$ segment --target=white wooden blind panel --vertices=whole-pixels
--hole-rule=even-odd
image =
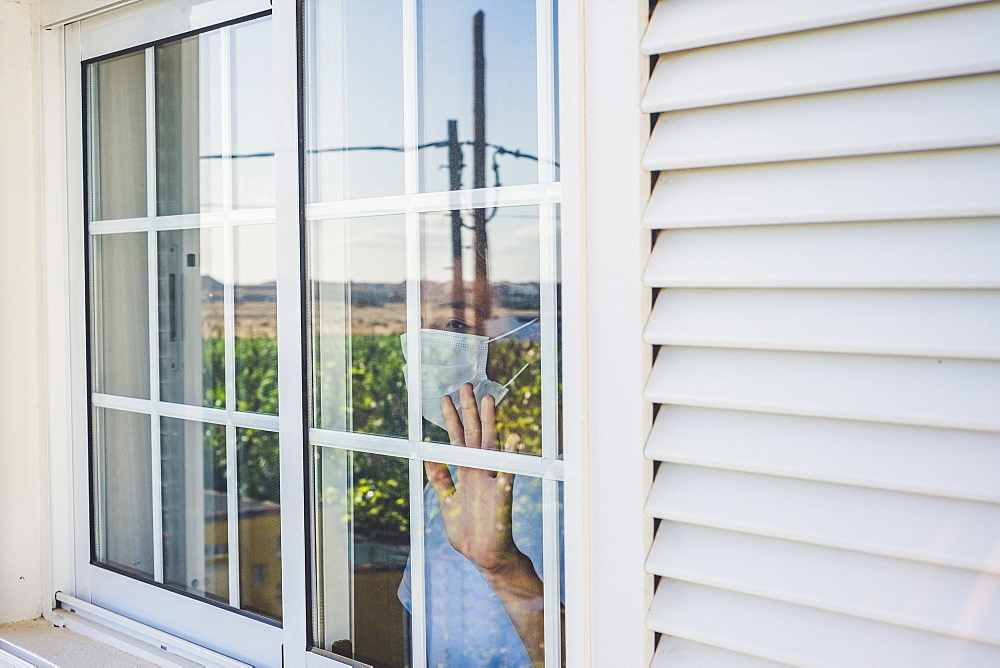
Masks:
[[[1000,143],[1000,126],[995,119],[1000,108],[1000,75],[990,74],[804,96],[660,114],[644,155],[643,167],[652,171],[920,150],[982,146]],[[940,101],[927,106],[928,98]]]
[[[659,293],[645,333],[646,342],[660,347],[644,395],[660,407],[644,452],[660,463],[646,511],[661,522],[646,568],[661,577],[647,623],[662,634],[653,665],[738,665],[738,656],[801,665],[1000,665],[1000,357],[1000,42],[1000,1],[859,0],[825,3],[788,0],[659,0],[643,41],[643,51],[658,56],[641,108],[659,114],[642,162],[658,175],[642,224],[658,233],[643,281]]]
[[[708,226],[997,216],[1000,212],[1000,149],[993,147],[775,163],[661,172],[643,217],[643,225],[652,228],[670,228]]]
[[[657,54],[835,25],[979,2],[983,0],[841,0],[835,3],[805,2],[798,0],[661,0],[655,8],[642,43],[642,51],[646,54]]]
[[[1000,363],[989,361],[738,350],[677,347],[665,347],[659,352],[645,391],[646,398],[655,403],[737,409],[794,415],[803,415],[1000,432]]]
[[[904,628],[888,624],[689,583],[665,580],[660,583],[647,619],[648,626],[663,633],[796,665],[841,667],[846,666],[872,666],[910,668],[965,665],[978,667],[1000,665],[1000,648],[992,645]]]
[[[1000,576],[984,576],[968,570],[943,567],[855,552],[673,522],[660,524],[647,564],[648,570],[663,577],[712,586],[934,632],[949,634],[993,644],[1000,644]]]
[[[659,461],[766,474],[1000,504],[1000,433],[953,430],[678,406],[661,406],[646,445],[646,456]]]
[[[810,224],[751,227],[666,230],[659,233],[643,277],[647,285],[659,287],[888,288],[957,288],[984,289],[1000,287],[1000,218],[817,225]]]
[[[996,35],[1000,33],[1000,9],[992,2],[734,43],[659,56],[642,102],[642,110],[651,113],[829,91],[990,72],[1000,70],[1000,55],[996,47]]]
[[[677,637],[663,637],[657,646],[652,665],[673,668],[705,668],[709,666],[723,666],[727,668],[779,668],[790,665],[731,651]]]
[[[647,504],[647,513],[657,518],[761,535],[957,568],[977,570],[994,575],[1000,574],[1000,550],[995,549],[1000,531],[1000,514],[996,505],[752,474],[669,464],[659,468]]]
[[[668,345],[927,356],[1000,360],[1000,292],[981,290],[896,290],[853,290],[661,289],[645,331],[645,340],[651,344]]]

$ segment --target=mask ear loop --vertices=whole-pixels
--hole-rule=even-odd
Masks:
[[[488,340],[487,344],[500,340],[520,330],[533,324],[540,319],[536,318],[504,334]],[[532,362],[528,362],[506,383],[502,387],[507,388]]]
[[[509,387],[510,384],[514,382],[515,379],[533,362],[528,362],[505,384],[502,386],[505,388]]]
[[[511,335],[516,332],[537,322],[538,322],[539,318],[536,318],[506,333],[493,338],[487,340],[487,343],[491,343],[499,340]]]

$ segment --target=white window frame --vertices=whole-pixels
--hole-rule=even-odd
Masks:
[[[244,646],[248,658],[266,645],[284,645],[284,660],[319,665],[338,665],[305,650],[307,636],[305,532],[301,401],[282,401],[278,429],[281,440],[282,498],[297,501],[282,504],[284,625],[277,633],[259,629],[260,623],[167,590],[144,584],[90,565],[90,547],[86,317],[82,173],[83,163],[81,60],[95,56],[79,24],[81,18],[108,25],[125,17],[186,0],[53,0],[41,9],[42,119],[43,188],[46,379],[47,383],[50,540],[50,590],[69,593],[83,600],[119,610],[141,601],[130,616],[159,629],[167,625],[154,612],[167,609],[211,633],[208,645]],[[561,195],[564,360],[580,360],[580,364],[564,364],[564,439],[568,445],[564,462],[551,462],[545,475],[554,480],[558,467],[564,470],[565,526],[566,639],[569,666],[589,663],[594,634],[588,633],[588,533],[585,466],[587,423],[585,380],[584,276],[583,109],[577,101],[583,100],[582,13],[580,2],[560,1],[561,182],[575,185],[565,192],[560,184],[504,188],[497,198],[487,191],[417,195],[414,183],[406,184],[425,210],[525,202],[537,204],[537,190]],[[299,259],[302,240],[296,235],[278,233],[278,337],[283,341],[278,368],[298,367],[299,373],[279,372],[279,394],[283,397],[301,398],[301,338],[298,326],[301,305]],[[298,220],[298,112],[280,104],[276,110],[277,220]],[[273,0],[275,95],[277,99],[297,99],[297,14],[295,0]],[[421,444],[416,448],[442,462],[465,463],[465,458],[444,446]],[[101,37],[104,53],[133,46],[129,31],[119,29],[121,43]],[[407,141],[415,143],[416,119],[407,118]],[[411,400],[410,424],[419,419],[419,402]],[[167,38],[178,29],[162,22],[163,33],[151,39]],[[233,636],[235,642],[213,642],[223,633]],[[240,15],[257,13],[241,1]],[[205,610],[227,615],[224,625]],[[232,620],[246,619],[251,625],[245,628]],[[122,5],[133,5],[118,12],[103,14]],[[403,46],[412,55],[417,45],[408,43]],[[416,21],[411,0],[408,20]],[[202,28],[226,19],[206,20]],[[416,225],[407,222],[412,237]],[[407,214],[416,221],[416,208]],[[416,311],[408,317],[418,323]]]

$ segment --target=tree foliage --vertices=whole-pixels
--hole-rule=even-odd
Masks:
[[[405,361],[398,336],[351,335],[348,349],[342,337],[314,338],[313,386],[314,390],[313,425],[352,432],[405,438],[407,434],[407,397],[403,368]],[[409,471],[407,459],[357,452],[350,454],[353,491],[329,489],[324,482],[323,503],[333,503],[333,496],[351,500],[355,533],[385,542],[401,542],[409,535]],[[497,439],[502,444],[511,432],[519,433],[522,453],[536,455],[542,453],[541,350],[538,340],[508,338],[490,345],[488,375],[499,383],[506,383],[528,364],[509,386],[509,391],[497,409]],[[236,409],[249,412],[278,413],[276,338],[246,337],[235,339],[236,379]],[[240,497],[278,502],[279,478],[277,434],[261,430],[238,429]],[[205,406],[225,408],[224,351],[222,339],[208,339],[203,347]],[[216,479],[225,480],[225,430],[212,430],[205,435],[212,439],[220,472]],[[425,420],[422,440],[447,442],[447,433]]]

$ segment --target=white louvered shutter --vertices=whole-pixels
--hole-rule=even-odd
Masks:
[[[646,54],[658,56],[643,102],[644,112],[659,114],[642,163],[658,175],[643,221],[657,236],[644,279],[659,292],[646,331],[646,342],[660,346],[645,397],[660,407],[645,452],[660,463],[646,508],[660,522],[646,568],[660,578],[646,622],[660,637],[653,665],[1000,666],[1000,24],[1000,3],[899,0],[659,0],[642,45]]]

